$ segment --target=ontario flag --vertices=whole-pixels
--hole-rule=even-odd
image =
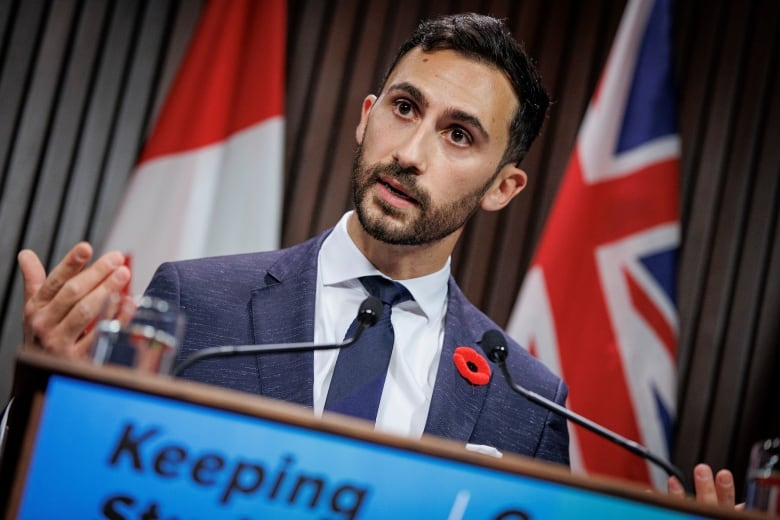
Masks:
[[[279,248],[283,183],[283,157],[286,21],[286,5],[281,0],[212,0],[205,5],[191,42],[135,170],[104,248],[124,251],[132,257],[133,271],[132,292],[140,295],[160,262],[213,255]]]
[[[676,410],[676,262],[679,243],[678,198],[680,148],[671,75],[670,1],[637,0],[628,2],[605,68],[582,123],[573,152],[533,260],[508,323],[507,332],[566,380],[570,388],[568,407],[649,448],[654,453],[669,460],[670,434]],[[659,468],[579,427],[570,427],[572,468],[576,471],[614,476],[665,487],[667,475]]]

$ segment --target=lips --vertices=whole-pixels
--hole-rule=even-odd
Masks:
[[[379,178],[378,181],[381,185],[385,186],[391,194],[410,202],[417,203],[417,200],[410,194],[409,189],[404,186],[396,180],[391,178]]]

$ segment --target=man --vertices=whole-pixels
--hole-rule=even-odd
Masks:
[[[461,345],[475,348],[484,331],[499,327],[466,300],[449,273],[450,255],[469,217],[477,210],[496,211],[507,205],[525,187],[526,175],[519,165],[544,120],[548,99],[528,58],[500,21],[482,15],[457,15],[423,23],[401,49],[385,77],[378,94],[365,97],[356,133],[357,147],[353,169],[354,212],[347,213],[332,230],[287,250],[165,264],[159,269],[147,292],[181,306],[189,318],[181,356],[212,345],[309,341],[332,343],[341,341],[368,290],[359,279],[377,275],[399,282],[412,298],[391,308],[396,340],[376,413],[376,428],[416,437],[426,432],[501,451],[510,451],[558,463],[568,464],[568,439],[565,422],[513,393],[499,376],[480,386],[458,372],[453,361],[454,350]],[[84,243],[76,245],[48,277],[33,252],[21,251],[19,260],[25,281],[25,344],[78,358],[87,354],[92,338],[85,330],[109,295],[125,285],[130,277],[119,253],[109,253],[87,268],[92,249]],[[341,352],[324,351],[315,353],[270,354],[205,361],[184,372],[184,377],[311,406],[318,415],[327,409]],[[510,340],[509,369],[530,388],[562,404],[567,397],[566,385]]]

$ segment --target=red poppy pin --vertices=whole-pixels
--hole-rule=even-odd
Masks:
[[[460,346],[455,349],[453,356],[453,360],[460,375],[472,384],[478,386],[485,385],[490,381],[491,370],[487,361],[477,351],[472,348],[464,346]]]

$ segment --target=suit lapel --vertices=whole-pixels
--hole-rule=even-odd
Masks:
[[[489,385],[475,386],[459,374],[453,360],[454,351],[459,346],[468,346],[480,352],[477,342],[480,338],[476,336],[474,331],[469,329],[464,318],[464,307],[466,300],[452,279],[450,279],[448,308],[445,324],[445,332],[442,350],[425,431],[430,434],[461,440],[467,442],[471,437],[486,397]]]
[[[289,250],[268,270],[261,286],[252,291],[250,309],[255,344],[289,343],[312,341],[314,334],[314,317],[317,271],[317,257],[320,246],[326,233]],[[313,352],[281,353],[261,354],[257,356],[260,390],[262,395],[312,407],[313,401]]]

